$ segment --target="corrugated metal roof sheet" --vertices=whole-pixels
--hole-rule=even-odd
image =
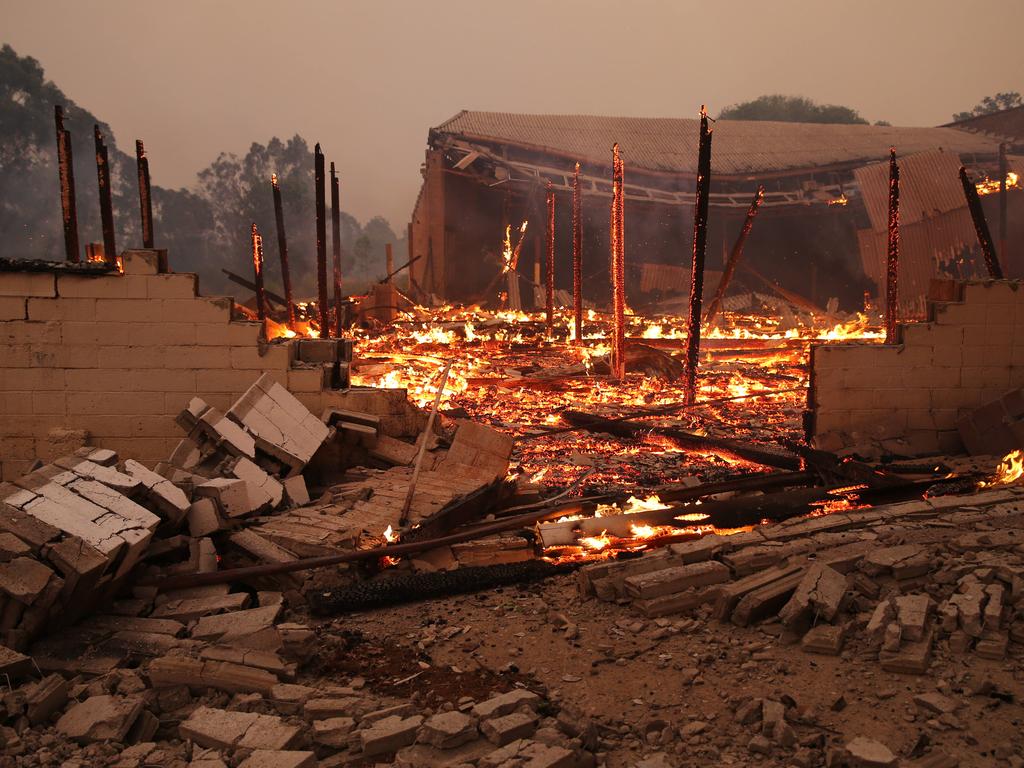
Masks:
[[[899,207],[901,225],[908,225],[966,206],[965,199],[959,176],[960,157],[948,151],[934,150],[906,156],[897,155],[897,162],[900,170]],[[889,162],[881,162],[855,169],[854,173],[873,229],[882,232],[887,231],[888,211]]]
[[[902,155],[941,148],[955,154],[995,154],[999,143],[988,136],[950,128],[910,128],[862,125],[813,124],[760,121],[718,121],[714,123],[713,146],[713,168],[720,175],[740,175],[869,162],[885,158],[891,145]],[[576,115],[540,115],[463,111],[435,128],[433,132],[498,143],[512,143],[601,165],[609,164],[612,143],[618,141],[628,166],[654,171],[687,174],[696,174],[698,131],[698,119],[609,117]]]

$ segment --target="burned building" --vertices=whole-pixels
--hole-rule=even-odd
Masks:
[[[627,291],[632,305],[642,306],[688,287],[698,140],[697,120],[685,119],[539,115],[463,111],[429,131],[423,184],[410,223],[413,288],[457,302],[483,301],[499,265],[504,227],[529,222],[519,273],[537,280],[544,229],[545,191],[549,182],[556,195],[556,288],[571,288],[570,199],[574,166],[579,162],[583,201],[584,290],[587,299],[601,304],[608,299],[608,212],[611,193],[611,146],[618,141],[625,161]],[[940,275],[962,278],[979,277],[977,246],[956,173],[962,163],[976,180],[999,178],[1001,143],[1008,152],[1009,168],[1021,168],[1020,139],[951,127],[917,128],[859,125],[721,121],[714,123],[708,268],[711,285],[740,229],[758,185],[766,187],[761,212],[744,254],[745,269],[738,280],[757,290],[784,290],[822,306],[834,296],[847,311],[861,307],[866,295],[878,297],[884,253],[884,199],[887,181],[880,163],[894,146],[904,164],[905,234],[903,317],[923,316],[928,279]],[[1005,260],[1014,275],[1020,238],[1011,231]],[[995,222],[995,202],[985,204]],[[1010,195],[1014,208],[1021,204],[1017,195]]]

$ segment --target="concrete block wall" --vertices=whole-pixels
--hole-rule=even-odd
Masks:
[[[261,344],[258,323],[232,321],[231,298],[199,296],[195,274],[160,274],[156,251],[126,251],[123,256],[124,272],[94,276],[57,272],[0,272],[0,480],[8,480],[25,472],[36,458],[49,460],[86,440],[89,444],[110,449],[150,465],[167,457],[182,435],[173,419],[194,395],[225,411],[264,371],[286,386],[318,416],[324,406],[324,372],[322,366],[293,366],[292,343]]]
[[[812,346],[810,362],[811,372],[807,434],[823,447],[854,444],[864,439],[905,439],[916,452],[955,452],[963,449],[957,430],[958,418],[1024,384],[1024,282],[991,280],[956,283],[953,301],[930,301],[928,322],[900,325],[897,345],[849,343]]]

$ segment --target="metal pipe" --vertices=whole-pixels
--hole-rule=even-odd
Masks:
[[[555,249],[555,196],[549,180],[547,185],[546,198],[547,221],[546,234],[546,273],[545,277],[546,289],[546,313],[547,331],[549,336],[553,335],[554,325],[554,287]]]
[[[296,323],[296,314],[292,291],[292,287],[289,264],[287,241],[284,221],[282,197],[276,173],[271,178],[277,236],[285,302],[287,307],[289,327]]]
[[[704,322],[710,326],[719,311],[726,291],[733,277],[742,254],[743,249],[764,196],[765,189],[763,185],[759,185],[748,210],[743,226],[726,261],[718,287],[705,315]]]
[[[333,281],[333,286],[335,321],[335,336],[341,339],[343,323],[343,311],[341,281],[341,245],[340,222],[340,193],[339,182],[336,172],[334,163],[330,163],[331,185],[332,229]]]
[[[576,162],[574,172],[572,194],[572,217],[573,299],[574,321],[574,336],[577,344],[581,343],[582,337],[582,231],[581,208],[581,194],[579,182],[580,163]]]
[[[700,115],[700,127],[697,182],[694,215],[694,227],[686,359],[685,402],[690,405],[696,401],[696,384],[701,328],[701,309],[707,238],[707,227],[710,185],[712,132],[709,128],[706,110],[702,104]]]
[[[899,290],[899,169],[896,159],[895,148],[890,148],[888,212],[888,230],[886,276],[886,303],[885,310],[886,344],[896,343]]]
[[[143,140],[136,140],[136,150],[137,170],[140,204],[141,226],[143,248],[150,249],[154,248],[153,217],[151,191],[151,184],[149,166],[144,147]]]
[[[64,113],[61,104],[54,107],[62,213],[66,260],[77,264],[81,260],[78,230],[72,147],[69,131],[64,128]]]
[[[326,229],[324,156],[318,142],[315,146],[314,159],[316,236],[317,273],[318,293],[319,331],[320,338],[328,338],[330,334],[328,303],[326,253]]]
[[[965,196],[990,278],[995,279],[1003,279],[1003,272],[997,256],[982,205],[975,185],[967,173],[965,167],[961,166],[959,173]]]
[[[117,259],[111,193],[108,151],[98,125],[94,125],[94,136],[100,208],[104,250],[104,259],[109,263],[115,263]]]

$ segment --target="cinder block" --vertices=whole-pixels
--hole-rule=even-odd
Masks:
[[[908,411],[913,409],[926,408],[930,405],[929,391],[923,388],[900,388],[896,389],[882,388],[873,390],[873,407],[879,409],[904,409]]]
[[[1,414],[30,414],[34,413],[33,406],[33,392],[0,392],[0,406],[2,406]],[[3,456],[3,440],[0,438],[0,456]],[[2,428],[0,428],[0,434],[2,434]]]
[[[67,393],[59,391],[51,391],[47,392],[33,392],[31,398],[32,413],[39,414],[62,415],[67,413]]]
[[[967,325],[963,327],[963,339],[962,344],[965,346],[982,346],[988,343],[990,339],[1008,338],[1012,338],[1012,326],[1008,325],[1004,325],[995,327],[984,324],[979,325]]]
[[[961,388],[993,388],[1008,389],[1010,378],[1010,366],[1004,366],[965,367],[961,369]]]
[[[28,473],[35,460],[4,460],[0,466],[0,480],[5,481],[12,481]]]
[[[26,460],[32,460],[36,458],[34,452],[34,442],[32,438],[0,437],[0,457],[3,457],[5,461],[9,459]]]
[[[290,364],[290,351],[285,345],[277,344],[267,344],[242,347],[232,347],[230,351],[231,363],[232,368],[247,370],[276,370],[287,371]]]
[[[0,360],[5,368],[26,368],[31,367],[31,357],[30,350],[33,348],[28,345],[0,344]]]
[[[198,275],[187,273],[181,274],[157,274],[147,278],[147,293],[150,298],[165,299],[188,299],[197,297]]]
[[[919,379],[922,385],[926,385],[932,388],[954,388],[960,386],[961,381],[960,379],[961,367],[934,366],[936,367],[922,368],[914,372],[914,376]]]
[[[969,303],[1003,304],[1012,304],[1024,301],[1024,293],[1021,292],[1019,283],[1015,281],[1008,281],[1004,280],[996,281],[987,281],[971,282],[966,285],[964,294],[965,302]]]
[[[178,346],[195,344],[196,330],[195,324],[187,322],[160,322],[156,323],[133,323],[127,329],[127,345],[132,346]]]
[[[204,369],[218,369],[231,367],[231,357],[228,348],[191,345],[192,346],[170,346],[166,348],[166,362],[168,367],[174,367]]]
[[[198,324],[213,323],[229,323],[231,318],[232,299],[228,297],[200,297],[192,299],[164,299],[160,300],[162,307],[161,320],[167,322],[179,322],[185,318]]]
[[[99,368],[95,369],[69,370],[65,372],[67,383],[67,390],[72,391],[95,392],[122,392],[132,389],[130,378],[132,371],[124,369],[119,370]]]
[[[0,296],[27,297],[53,297],[57,295],[55,275],[51,273],[3,272],[0,275]]]
[[[934,349],[931,345],[921,344],[911,345],[903,344],[899,350],[897,355],[898,359],[903,366],[916,367],[925,366],[933,364]]]
[[[67,412],[74,414],[101,415],[164,415],[164,397],[157,393],[121,392],[67,392]]]
[[[254,345],[259,342],[260,323],[254,323],[233,321],[228,323],[201,323],[196,325],[196,345],[224,346],[243,346]]]
[[[985,324],[988,306],[983,303],[975,302],[973,303],[961,303],[947,304],[941,307],[937,307],[935,311],[935,321],[938,325],[947,326]]]
[[[0,344],[60,343],[61,339],[60,326],[59,322],[42,322],[9,321],[0,323]]]
[[[57,279],[57,295],[64,297],[96,298],[111,299],[143,299],[147,297],[145,278],[117,273],[110,273],[100,276],[60,275]]]
[[[27,300],[23,297],[0,297],[0,321],[23,320],[27,319]]]
[[[0,391],[32,391],[39,390],[43,391],[64,390],[66,381],[65,377],[66,372],[62,369],[26,368],[0,368]],[[0,422],[4,421],[0,417]]]
[[[124,251],[121,255],[123,271],[125,275],[156,275],[159,271],[159,254],[156,250],[148,249],[132,249]]]
[[[322,413],[324,409],[324,402],[322,393],[302,392],[293,393],[298,401],[304,405],[311,413],[318,414]]]
[[[106,322],[131,323],[158,323],[163,321],[162,306],[160,300],[140,299],[99,299],[96,304],[96,320]],[[178,322],[189,317],[184,316],[177,318]]]
[[[120,369],[142,369],[163,368],[167,367],[165,349],[161,347],[149,346],[128,347],[124,346],[100,346],[98,350],[98,362],[100,368]]]
[[[76,322],[95,321],[96,317],[96,298],[62,298],[31,298],[27,300],[27,307],[28,319],[34,321],[72,321]]]
[[[964,347],[961,351],[961,356],[962,364],[966,367],[974,367],[983,365],[987,355],[986,351],[986,347]]]
[[[197,374],[196,370],[174,369],[152,369],[148,370],[131,371],[128,378],[130,388],[135,391],[164,393],[169,392],[185,392],[196,393]],[[205,398],[209,401],[205,390],[200,390]]]
[[[195,371],[196,377],[195,390],[203,394],[203,398],[206,399],[206,393],[228,392],[235,393],[241,393],[250,387],[259,376],[258,372],[249,370],[228,369],[224,370],[199,370]]]
[[[325,386],[325,369],[322,365],[318,367],[292,368],[287,372],[287,389],[294,394],[301,393],[320,393]]]
[[[11,437],[31,438],[38,439],[40,435],[45,435],[49,430],[64,426],[64,416],[58,415],[26,414],[12,414],[0,420],[0,435]]]
[[[32,367],[47,368],[96,368],[98,361],[96,346],[84,344],[68,344],[50,345],[39,344],[32,345],[30,356]]]

